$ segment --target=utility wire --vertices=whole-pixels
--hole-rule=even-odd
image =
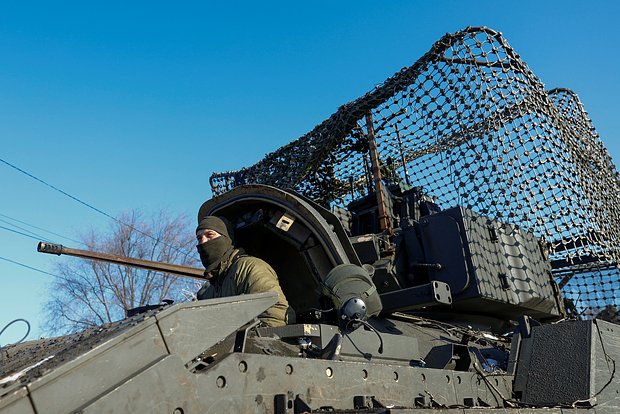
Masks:
[[[81,244],[85,244],[81,241],[60,234],[44,228],[39,227],[29,223],[4,214],[0,213],[0,216],[16,222],[20,223],[38,230],[44,231],[45,232],[70,241]],[[12,225],[19,228],[21,228],[11,223],[10,224]],[[8,223],[7,221],[1,220],[2,221],[6,223]],[[32,234],[36,234],[33,231]]]
[[[50,240],[49,240],[45,237],[30,230],[14,224],[6,220],[0,218],[0,222],[2,222],[23,231],[27,232],[33,236],[35,236],[39,238],[43,241],[52,241]]]
[[[0,229],[3,229],[20,235],[31,238],[36,240],[40,240],[40,237],[31,235],[6,227],[0,225]],[[50,240],[45,240],[48,241]]]
[[[1,158],[0,157],[0,162],[1,162],[14,169],[45,185],[53,189],[87,207],[94,210],[107,217],[116,221],[118,221],[117,219],[101,210],[81,200],[45,181],[12,164]]]
[[[126,226],[139,233],[157,242],[161,242],[175,250],[189,257],[190,253],[178,247],[172,245],[154,237],[140,230],[135,227],[123,222],[107,213],[85,202],[70,194],[47,182],[20,168],[1,158],[0,157],[0,162],[20,172],[50,188],[93,210],[122,225]]]
[[[36,268],[16,261],[0,256],[0,259],[29,269],[32,270],[45,274],[59,278],[61,276]]]

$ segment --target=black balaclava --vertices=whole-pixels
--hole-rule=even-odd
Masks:
[[[213,230],[220,234],[221,236],[196,246],[200,256],[202,264],[205,268],[205,274],[210,273],[218,267],[226,253],[233,249],[232,238],[230,232],[230,225],[226,220],[216,216],[207,216],[199,222],[196,232],[207,229]]]

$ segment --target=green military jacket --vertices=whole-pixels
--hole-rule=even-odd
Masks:
[[[260,315],[259,319],[267,326],[282,326],[288,323],[294,323],[295,315],[293,309],[289,307],[288,302],[282,291],[276,273],[270,265],[261,259],[251,256],[246,256],[242,250],[234,249],[224,259],[209,281],[197,293],[198,299],[207,299],[232,296],[244,294],[259,293],[270,291],[278,292],[278,302]]]

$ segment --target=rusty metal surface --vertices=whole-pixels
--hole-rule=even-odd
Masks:
[[[575,304],[573,311],[590,317],[618,306],[620,301],[619,252],[616,247],[620,239],[620,182],[617,170],[576,94],[566,89],[545,90],[544,86],[500,33],[487,28],[468,28],[443,37],[413,65],[404,68],[363,96],[342,106],[329,118],[305,135],[270,154],[252,166],[235,171],[212,174],[210,182],[215,196],[241,184],[258,183],[293,189],[323,205],[345,207],[354,199],[372,193],[373,187],[366,114],[370,113],[384,181],[405,183],[421,187],[445,209],[458,204],[486,216],[530,230],[547,242],[556,280],[562,286],[564,295]]]
[[[160,272],[186,276],[199,279],[205,279],[203,269],[182,265],[140,259],[113,254],[90,251],[65,247],[59,244],[40,242],[37,248],[38,252],[60,255],[62,254],[72,256],[93,260],[102,261],[145,269]]]

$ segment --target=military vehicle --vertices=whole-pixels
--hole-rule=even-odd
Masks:
[[[620,413],[620,382],[615,366],[620,357],[618,253],[620,180],[617,171],[576,95],[565,89],[547,90],[498,32],[485,28],[469,28],[441,38],[426,55],[360,98],[345,105],[315,129],[247,168],[211,176],[214,197],[200,206],[198,220],[207,215],[225,216],[233,225],[236,244],[270,263],[278,273],[282,288],[297,315],[296,323],[281,327],[262,327],[257,316],[276,302],[276,294],[265,293],[174,304],[159,304],[132,311],[125,320],[68,336],[4,347],[0,375],[0,413],[129,412],[193,413],[210,412],[303,413],[308,412],[377,413]],[[201,269],[178,268],[42,243],[39,250],[153,268],[200,278]]]

